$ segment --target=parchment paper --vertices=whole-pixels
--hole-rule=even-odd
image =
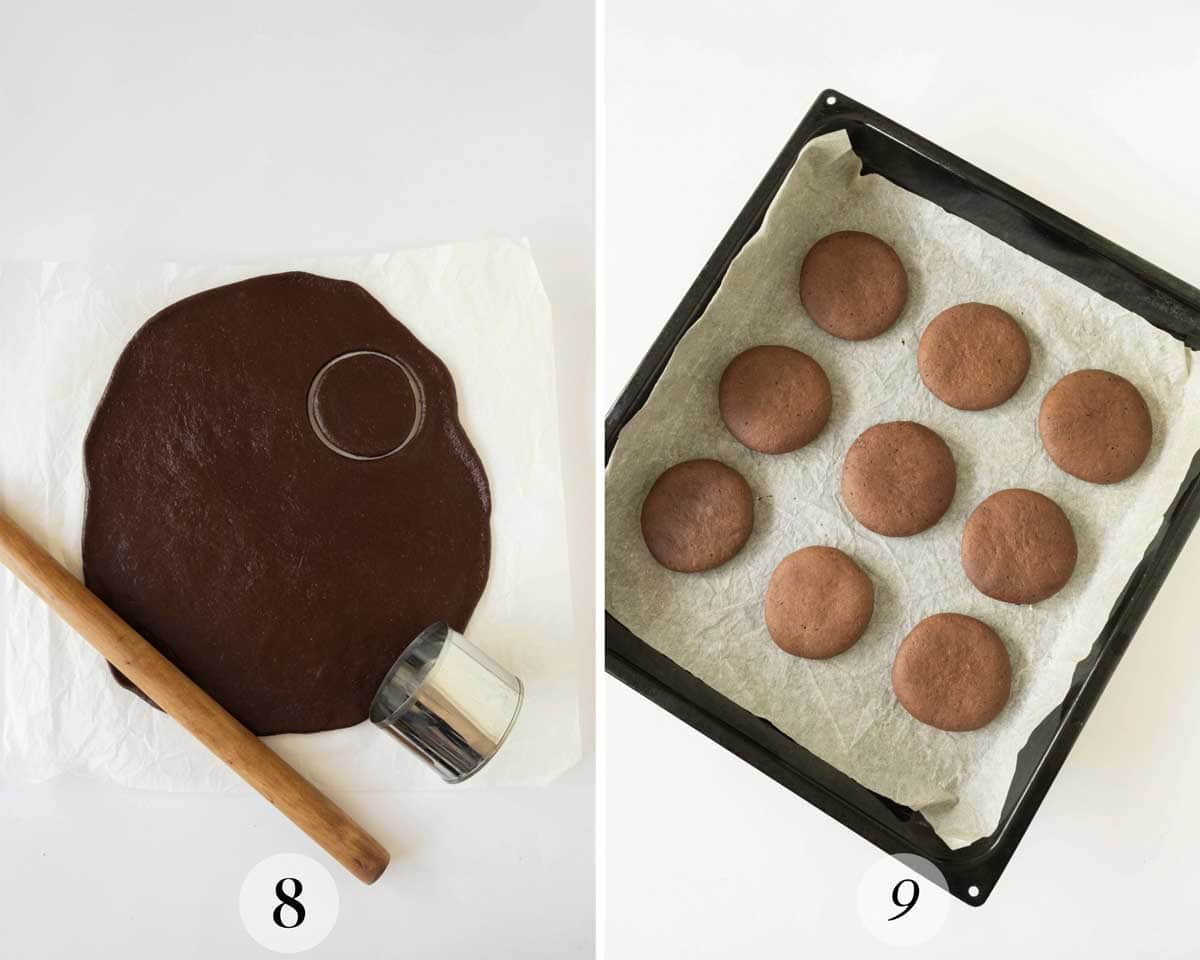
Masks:
[[[549,305],[527,244],[497,240],[370,256],[291,259],[240,265],[161,265],[3,264],[0,274],[0,505],[78,576],[84,490],[82,451],[84,433],[118,355],[134,331],[156,311],[191,293],[260,274],[296,269],[359,282],[446,362],[457,384],[460,419],[486,466],[493,495],[491,577],[466,635],[525,681],[526,703],[510,738],[492,763],[458,790],[489,784],[545,783],[579,759],[580,745]],[[140,788],[217,791],[247,788],[171,720],[116,685],[99,656],[0,567],[0,639],[5,663],[0,770],[7,779],[42,780],[63,771],[82,772]],[[396,742],[365,723],[343,731],[269,738],[274,747],[316,782],[340,789],[442,788],[442,782]]]
[[[995,829],[1020,750],[1034,727],[1064,698],[1075,664],[1089,651],[1121,590],[1154,534],[1200,443],[1200,393],[1190,353],[1181,343],[1131,313],[971,225],[874,174],[864,178],[844,132],[816,139],[805,148],[772,205],[763,227],[736,258],[709,308],[682,340],[644,408],[623,429],[606,474],[606,608],[637,635],[712,687],[871,789],[922,812],[951,848],[962,847]],[[947,733],[924,726],[898,706],[890,686],[890,667],[899,642],[920,619],[945,610],[973,615],[992,625],[1005,640],[1014,668],[1013,698],[998,719],[981,732]],[[1079,547],[1078,566],[1066,589],[1034,606],[1011,606],[980,595],[964,576],[959,557],[961,530],[970,511],[991,492],[1016,485],[1039,490],[1059,502],[1073,523]],[[959,483],[949,513],[933,528],[909,539],[886,539],[855,523],[839,497],[843,454],[857,435],[875,423],[898,419],[919,420],[944,436],[956,459]],[[1076,480],[1055,467],[1041,447],[1035,423],[1042,396],[1062,375],[1085,366],[1107,368],[1134,381],[1150,406],[1156,434],[1149,460],[1130,480],[1106,488]],[[639,532],[640,505],[652,482],[669,465],[695,457],[715,457],[742,472],[756,493],[755,531],[741,554],[720,568],[699,575],[673,574],[653,562]],[[776,649],[764,626],[762,604],[770,573],[787,553],[811,543],[834,545],[855,557],[876,585],[876,611],[866,634],[850,651],[823,663],[794,658]],[[801,349],[822,363],[833,385],[833,416],[817,441],[792,454],[775,457],[752,453],[735,442],[718,417],[717,384],[727,362],[749,346],[776,343]],[[991,412],[958,412],[932,397],[918,378],[916,357],[919,335],[940,309],[971,300],[997,304],[1019,320],[1031,341],[1033,366],[1015,398]],[[893,244],[908,270],[910,293],[905,311],[891,331],[871,341],[851,344],[824,333],[805,315],[797,291],[802,256],[819,237],[841,229],[865,230]]]

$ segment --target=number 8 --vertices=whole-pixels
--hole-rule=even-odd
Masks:
[[[275,924],[284,929],[293,929],[301,925],[304,921],[306,914],[304,906],[298,899],[303,890],[300,880],[294,877],[284,877],[275,886],[275,893],[280,902],[274,909],[272,916]],[[282,913],[284,906],[290,906],[295,914],[295,922],[291,924],[284,923]],[[284,892],[284,883],[290,879],[294,885],[294,892],[290,896]]]

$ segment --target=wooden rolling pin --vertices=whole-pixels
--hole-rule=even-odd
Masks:
[[[178,669],[6,516],[0,511],[0,560],[77,632],[156,703],[358,879],[370,885],[383,873],[390,859],[388,852],[349,816],[285,762]]]

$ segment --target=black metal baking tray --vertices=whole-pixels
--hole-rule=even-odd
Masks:
[[[1088,656],[1078,665],[1065,700],[1034,730],[1020,755],[997,831],[958,851],[950,850],[919,813],[872,792],[807,751],[764,720],[743,709],[647,645],[606,611],[606,667],[607,671],[890,854],[913,853],[932,862],[943,872],[953,896],[976,907],[987,900],[1200,515],[1200,459],[1197,455],[1155,538],[1122,592]],[[1200,291],[1168,274],[836,90],[826,90],[818,97],[667,323],[605,419],[606,464],[622,428],[643,405],[684,332],[701,316],[735,256],[759,228],[767,209],[804,145],[816,136],[845,129],[866,173],[875,173],[927,199],[1116,302],[1195,349],[1200,347]]]

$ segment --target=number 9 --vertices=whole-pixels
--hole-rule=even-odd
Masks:
[[[892,900],[895,905],[903,908],[900,912],[887,919],[890,921],[898,919],[906,915],[915,905],[919,897],[919,886],[913,878],[904,878],[896,884],[892,891]],[[912,897],[908,901],[901,900],[901,888],[907,883],[912,884]]]

